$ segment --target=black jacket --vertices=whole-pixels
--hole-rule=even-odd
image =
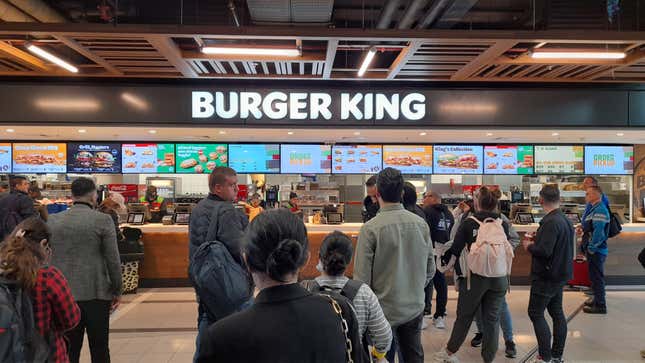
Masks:
[[[573,263],[572,265],[574,247],[573,246],[575,233],[573,225],[559,208],[547,214],[541,221],[535,237],[535,243],[529,246],[528,250],[532,256],[531,276],[532,280],[541,280],[550,282],[563,283],[571,279],[573,271]]]
[[[433,243],[445,243],[449,241],[451,230],[454,225],[454,217],[451,211],[443,204],[436,204],[423,209],[426,216],[426,221],[429,225]]]
[[[12,191],[10,194],[0,199],[0,240],[11,233],[13,231],[4,231],[3,226],[4,222],[10,213],[15,213],[16,217],[19,217],[18,223],[19,222],[32,216],[36,216],[38,215],[34,207],[34,201],[27,194],[20,191]]]
[[[296,283],[268,288],[261,291],[257,297],[253,306],[247,310],[230,316],[211,325],[200,340],[201,351],[197,362],[202,363],[209,362],[238,363],[255,362],[306,363],[339,363],[346,362],[346,350],[345,335],[341,329],[341,319],[335,312],[330,301],[319,295],[314,295]],[[344,316],[349,326],[348,334],[353,346],[353,358],[356,363],[363,362],[357,320],[347,302],[339,301]]]
[[[363,217],[363,221],[364,223],[370,220],[375,217],[378,212],[380,208],[379,204],[378,202],[374,202],[370,196],[368,196],[364,199],[363,204],[364,204]]]
[[[404,209],[405,209],[417,215],[425,220],[426,219],[426,215],[424,211],[419,205],[415,204],[414,205],[410,205],[406,206],[404,204]]]

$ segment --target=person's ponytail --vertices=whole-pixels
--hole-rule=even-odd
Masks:
[[[283,239],[278,245],[268,256],[266,264],[267,274],[274,280],[282,282],[285,282],[285,276],[290,273],[298,269],[302,260],[303,249],[300,242],[292,239]]]

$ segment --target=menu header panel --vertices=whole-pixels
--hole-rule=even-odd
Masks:
[[[608,174],[629,175],[633,174],[634,162],[634,153],[633,146],[585,146],[585,174]]]
[[[484,146],[484,174],[510,174],[514,175],[518,174],[523,175],[534,173],[534,163],[533,146],[523,145],[497,145],[493,146]]]
[[[430,145],[383,145],[383,166],[395,168],[406,174],[431,174],[433,162],[432,160],[433,152],[433,147]]]
[[[336,174],[376,174],[382,170],[382,145],[334,145],[332,159],[332,172]]]
[[[71,173],[121,173],[121,144],[104,143],[68,143],[67,171]]]
[[[178,166],[177,173],[194,173],[198,174],[205,173],[209,173],[217,167],[228,165],[228,148],[227,144],[176,144],[176,162]]]
[[[142,143],[140,144],[122,144],[122,168],[124,174],[131,173],[175,173],[175,144]]]
[[[12,165],[12,147],[10,143],[0,143],[0,173],[10,173]]]
[[[541,174],[584,174],[583,146],[548,145],[548,146],[540,145],[535,147],[535,172]]]
[[[482,157],[483,146],[479,145],[434,145],[434,174],[483,174]]]
[[[239,173],[280,173],[280,144],[229,144],[229,166]]]
[[[281,144],[281,173],[286,174],[327,174],[331,173],[332,166],[331,149],[331,145],[314,145],[292,144]]]
[[[13,143],[13,173],[66,173],[67,153],[66,143]]]

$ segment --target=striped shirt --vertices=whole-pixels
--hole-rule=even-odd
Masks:
[[[391,327],[384,314],[377,297],[367,284],[362,284],[355,297],[352,303],[354,307],[359,325],[359,331],[362,337],[367,333],[371,340],[371,344],[380,352],[385,352],[389,351],[391,345],[392,335]],[[343,276],[320,276],[315,279],[319,286],[327,286],[336,289],[342,289],[350,278]]]

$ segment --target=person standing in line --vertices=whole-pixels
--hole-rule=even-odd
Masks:
[[[33,201],[28,195],[30,184],[27,178],[23,176],[14,176],[10,178],[11,193],[0,200],[0,240],[11,233],[18,224],[24,220],[32,216],[37,216]]]
[[[590,187],[599,187],[599,185],[598,181],[595,177],[589,176],[588,176],[584,178],[583,182],[583,186],[585,191]],[[586,217],[589,213],[592,207],[591,203],[587,203],[585,207],[585,210],[582,217],[582,220],[585,220]],[[602,194],[601,198],[603,205],[604,203],[605,207],[609,208],[609,201],[607,196],[603,193]]]
[[[377,192],[376,181],[377,183],[377,176],[373,175],[365,182],[367,196],[365,198],[363,202],[364,209],[363,212],[363,223],[368,221],[375,217],[379,210],[379,204],[378,200],[376,196]]]
[[[540,202],[546,214],[541,221],[535,236],[527,235],[523,242],[524,248],[532,255],[531,272],[531,287],[528,314],[532,322],[538,343],[538,356],[536,363],[562,363],[567,333],[567,323],[563,308],[563,288],[573,275],[573,241],[575,234],[573,225],[560,208],[560,193],[557,184],[545,184],[540,192]],[[553,320],[553,336],[544,315],[546,309]]]
[[[8,185],[4,182],[0,182],[0,199],[1,199],[9,195],[9,189]]]
[[[602,199],[603,194],[601,189],[596,186],[592,186],[586,189],[586,200],[588,204],[591,204],[591,208],[582,222],[582,249],[585,253],[588,261],[589,269],[589,275],[594,295],[592,301],[586,301],[583,311],[589,314],[606,314],[607,310],[605,292],[604,269],[604,264],[608,254],[608,247],[607,242],[609,230],[610,217],[609,212]]]
[[[236,263],[242,264],[241,249],[241,240],[248,225],[248,218],[240,211],[235,208],[233,204],[239,192],[237,174],[233,169],[226,167],[216,167],[209,176],[209,196],[198,203],[192,211],[189,228],[189,256],[191,260],[195,252],[205,242],[218,241],[224,244]],[[215,322],[203,304],[199,303],[198,308],[198,330],[194,360],[197,361],[200,353],[200,338],[206,329]]]
[[[70,185],[74,204],[69,210],[49,216],[48,224],[52,232],[51,245],[53,252],[52,265],[58,268],[68,278],[72,293],[81,311],[81,321],[74,329],[68,332],[70,362],[78,363],[86,330],[87,331],[92,363],[110,363],[109,340],[109,315],[119,307],[122,290],[122,279],[120,261],[114,225],[110,216],[95,210],[98,195],[95,182],[87,178],[78,178]]]
[[[44,221],[35,217],[30,217],[19,224],[7,240],[0,247],[0,274],[4,278],[17,283],[23,291],[30,291],[33,313],[34,325],[39,334],[49,343],[54,343],[49,346],[49,363],[65,363],[69,361],[64,333],[77,325],[81,319],[80,310],[73,298],[67,281],[61,271],[54,267],[48,265],[52,251],[49,245],[51,233]]]
[[[454,217],[450,210],[442,203],[441,196],[431,190],[427,190],[423,197],[423,207],[430,230],[435,251],[435,256],[442,256],[446,249],[445,244],[450,241],[450,237],[454,222]],[[433,278],[432,283],[426,287],[425,294],[426,303],[425,314],[432,315],[432,303],[433,287],[437,292],[435,312],[433,319],[433,325],[439,329],[445,329],[445,324],[446,308],[448,296],[448,287],[444,274],[437,270]]]
[[[417,215],[425,220],[426,216],[424,211],[417,203],[417,198],[416,187],[411,183],[406,181],[404,184],[402,202],[404,209],[405,209]]]
[[[424,300],[424,287],[436,270],[429,228],[424,219],[404,209],[401,203],[404,181],[400,171],[388,167],[379,173],[377,179],[377,197],[380,207],[378,214],[362,226],[359,234],[354,269],[354,278],[369,285],[377,296],[387,319],[392,327],[394,339],[405,363],[424,362],[424,353],[421,341],[421,327],[423,318]],[[387,356],[389,363],[394,361],[395,349],[390,349]]]
[[[40,188],[35,184],[30,186],[28,193],[29,197],[33,200],[34,208],[41,219],[46,222],[48,218],[48,213],[47,206],[41,202],[43,198]]]

